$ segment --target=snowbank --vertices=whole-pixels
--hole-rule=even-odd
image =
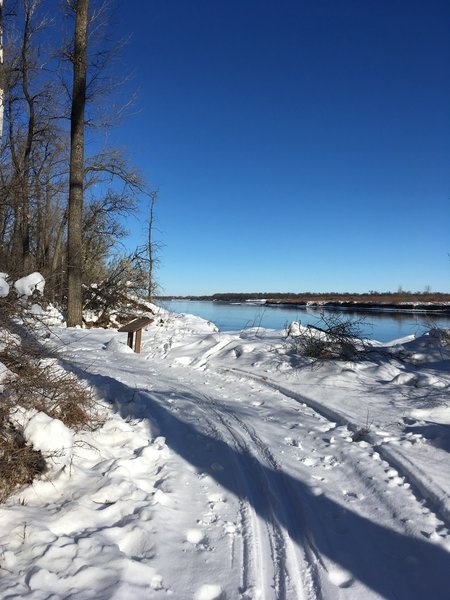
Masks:
[[[73,434],[70,429],[63,424],[60,420],[52,418],[42,412],[37,412],[30,417],[24,428],[23,433],[25,440],[32,445],[34,449],[41,451],[49,466],[49,470],[53,472],[58,471],[68,464],[72,457],[73,445]]]
[[[12,422],[16,424],[23,433],[25,441],[35,449],[41,451],[47,467],[46,476],[47,480],[53,479],[72,460],[74,443],[73,432],[58,419],[53,418],[42,412],[35,410],[26,410],[18,406],[11,416]]]

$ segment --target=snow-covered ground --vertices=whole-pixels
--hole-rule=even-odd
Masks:
[[[107,409],[106,423],[95,431],[69,435],[60,425],[47,434],[66,443],[48,476],[19,492],[0,508],[0,598],[128,600],[173,598],[183,600],[361,599],[384,598],[400,600],[450,598],[450,349],[435,332],[379,347],[380,352],[361,362],[332,361],[311,367],[306,359],[295,357],[282,331],[254,329],[239,333],[220,333],[208,322],[188,315],[171,315],[144,331],[142,354],[134,354],[125,344],[127,335],[108,330],[56,329],[46,344],[58,345],[66,363],[95,388]],[[39,419],[31,428],[34,439],[39,439]]]

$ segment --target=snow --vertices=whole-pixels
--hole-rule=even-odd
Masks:
[[[120,340],[116,337],[114,337],[105,344],[105,349],[110,352],[123,353],[123,354],[130,353],[134,353],[133,349],[128,346],[124,341]]]
[[[47,464],[51,470],[59,471],[63,467],[68,464],[72,457],[73,443],[73,433],[60,420],[53,418],[42,412],[37,411],[31,416],[27,416],[23,432],[26,442],[33,446],[35,450],[40,450],[47,459]]]
[[[65,320],[62,312],[55,307],[50,303],[46,306],[45,310],[40,304],[33,303],[28,310],[29,314],[40,324],[48,327],[51,326],[65,326]]]
[[[441,331],[375,346],[366,359],[358,362],[335,360],[312,365],[307,358],[295,356],[285,332],[255,328],[239,333],[220,333],[213,324],[189,315],[161,314],[161,321],[145,328],[140,355],[126,347],[126,335],[109,330],[54,327],[51,338],[43,341],[49,347],[58,346],[65,364],[95,387],[108,416],[104,424],[93,431],[71,432],[60,422],[38,412],[22,414],[26,440],[42,451],[50,470],[0,506],[1,598],[132,600],[168,598],[202,600],[390,599],[407,600],[418,598],[447,599],[450,564],[450,398],[450,347]],[[300,328],[294,324],[290,333],[299,334]]]
[[[6,280],[7,278],[8,277],[6,273],[0,273],[0,297],[6,297],[9,293],[10,286],[9,285]]]
[[[43,293],[45,285],[45,280],[41,274],[37,272],[34,272],[27,276],[23,277],[19,279],[14,283],[14,287],[19,297],[27,297],[32,296],[34,292]]]

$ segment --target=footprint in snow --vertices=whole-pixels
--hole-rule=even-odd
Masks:
[[[238,527],[235,523],[231,522],[226,522],[224,525],[224,531],[226,534],[233,535],[239,532],[239,528]]]
[[[319,464],[319,459],[310,457],[307,457],[301,460],[301,461],[305,466],[312,467],[317,466],[318,462]]]
[[[359,496],[355,492],[351,492],[344,490],[342,490],[342,494],[344,495],[346,501],[351,502],[353,502],[359,500]]]
[[[322,466],[326,469],[330,469],[340,464],[335,457],[331,455],[328,455],[322,458]]]
[[[331,435],[326,435],[322,437],[323,441],[329,444],[329,445],[333,445],[335,442],[335,437]]]
[[[224,470],[224,467],[219,463],[215,462],[211,464],[211,469],[216,472],[220,472]]]
[[[290,437],[285,437],[284,440],[285,444],[289,446],[293,446],[295,447],[302,448],[302,445],[300,441],[294,438]]]

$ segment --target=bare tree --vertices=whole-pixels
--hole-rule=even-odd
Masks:
[[[41,0],[21,0],[15,15],[8,14],[8,38],[5,50],[5,64],[3,68],[5,96],[4,113],[5,121],[0,181],[2,196],[1,233],[2,253],[6,268],[21,275],[33,268],[35,247],[33,236],[38,230],[35,215],[37,208],[42,213],[43,200],[42,173],[51,170],[49,156],[54,153],[59,135],[56,129],[52,111],[54,103],[54,94],[47,74],[46,61],[40,51],[41,36],[46,32],[49,22],[40,12]],[[17,27],[10,21],[13,15]]]
[[[82,325],[82,230],[83,208],[84,172],[84,119],[86,99],[87,51],[88,8],[89,0],[75,0],[75,23],[73,65],[73,77],[71,123],[70,177],[69,184],[68,236],[68,289],[67,322],[68,326]]]
[[[118,254],[120,241],[126,234],[123,217],[136,207],[138,196],[149,194],[140,172],[132,167],[122,152],[101,143],[102,150],[91,156],[85,155],[84,140],[89,130],[97,140],[121,113],[114,103],[121,99],[111,62],[120,46],[109,41],[111,0],[63,0],[69,11],[50,19],[45,15],[50,5],[42,0],[15,0],[13,10],[2,12],[4,1],[0,0],[0,19],[4,17],[5,44],[4,67],[0,67],[0,113],[2,86],[4,91],[4,120],[2,146],[0,157],[0,264],[8,273],[20,275],[38,269],[48,282],[46,288],[52,301],[64,303],[69,290],[69,324],[81,323],[81,286],[99,282],[108,274],[112,258]],[[70,41],[57,41],[57,50],[51,48],[59,24],[64,29],[69,22],[71,31]],[[148,286],[139,284],[144,294]]]
[[[148,253],[148,297],[149,301],[152,301],[152,297],[154,293],[155,286],[154,277],[154,270],[156,258],[155,255],[156,249],[154,239],[155,206],[158,199],[158,191],[153,191],[149,193],[150,203],[148,233],[148,245],[147,249]]]

